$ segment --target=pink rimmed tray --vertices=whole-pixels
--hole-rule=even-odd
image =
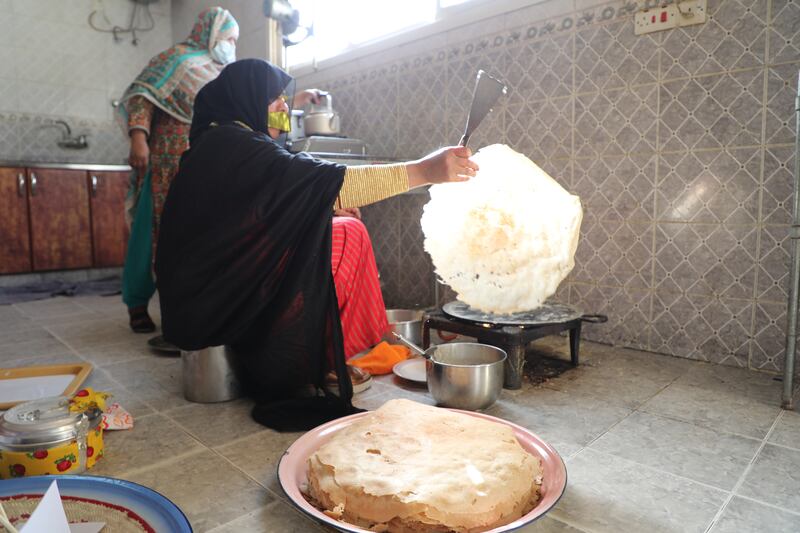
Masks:
[[[307,460],[317,450],[327,442],[338,432],[346,428],[368,413],[358,413],[322,425],[304,434],[288,448],[282,457],[278,466],[278,477],[281,487],[294,504],[313,519],[348,533],[373,533],[368,530],[331,518],[323,513],[306,500],[301,490],[307,483]],[[543,482],[541,488],[541,498],[535,508],[514,522],[490,530],[485,533],[498,533],[512,531],[532,522],[544,515],[557,503],[565,491],[567,480],[567,472],[563,460],[553,447],[525,428],[501,419],[480,413],[450,409],[452,411],[506,425],[511,427],[520,445],[528,452],[541,459],[543,471]]]

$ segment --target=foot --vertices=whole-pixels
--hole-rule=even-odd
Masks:
[[[140,306],[136,307],[129,307],[128,309],[130,326],[133,332],[138,333],[150,333],[155,331],[156,326],[150,317],[147,311],[147,306]]]
[[[348,374],[352,383],[353,393],[356,394],[366,390],[372,385],[372,377],[370,373],[359,368],[348,365]],[[329,390],[337,394],[338,394],[338,382],[336,373],[332,371],[326,376],[325,383],[325,387]]]

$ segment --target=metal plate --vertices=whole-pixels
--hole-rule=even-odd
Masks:
[[[442,309],[445,314],[452,318],[478,323],[501,326],[517,326],[524,327],[567,322],[581,318],[583,314],[581,310],[562,304],[546,304],[534,310],[510,314],[499,314],[489,313],[474,309],[462,302],[458,300],[445,304]]]

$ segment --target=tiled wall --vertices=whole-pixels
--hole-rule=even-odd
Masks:
[[[527,154],[584,202],[585,215],[575,269],[556,296],[589,312],[609,314],[609,323],[587,328],[587,338],[658,352],[769,371],[782,369],[789,255],[787,237],[790,218],[794,131],[793,101],[800,64],[800,2],[788,0],[708,0],[710,17],[707,24],[634,37],[632,15],[646,0],[600,4],[591,0],[555,0],[302,77],[299,84],[333,90],[346,134],[366,139],[373,153],[411,159],[445,144],[454,144],[460,136],[476,70],[480,67],[504,77],[514,89],[505,106],[478,129],[473,147],[501,141]],[[418,217],[426,196],[405,196],[365,209],[390,305],[434,304],[433,273],[423,249]],[[442,301],[452,296],[445,290],[438,290]]]
[[[90,0],[0,0],[0,140],[0,160],[109,163],[120,164],[127,157],[128,147],[120,129],[114,122],[111,101],[119,96],[152,56],[171,45],[170,0],[159,0],[150,6],[156,25],[152,31],[140,33],[138,46],[132,44],[130,34],[124,35],[121,42],[115,43],[111,34],[94,32],[86,22],[91,12],[104,6],[109,22],[126,27],[134,4],[128,0],[105,0],[101,2]],[[59,119],[68,121],[74,134],[88,134],[89,149],[67,150],[57,146],[62,130],[52,124]],[[101,16],[95,16],[97,23],[104,23]]]

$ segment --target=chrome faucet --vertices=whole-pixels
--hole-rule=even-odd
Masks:
[[[67,122],[63,120],[57,120],[52,124],[63,126],[65,130],[61,140],[57,142],[58,146],[65,149],[84,149],[88,148],[88,141],[86,135],[82,134],[77,136],[73,136],[71,129]]]

